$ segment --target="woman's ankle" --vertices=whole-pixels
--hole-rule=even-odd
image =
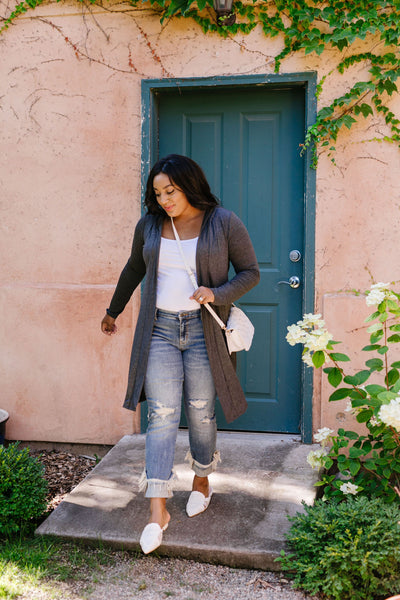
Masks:
[[[158,523],[162,529],[170,520],[170,515],[166,508],[166,499],[162,498],[152,498],[150,502],[150,514],[149,523]]]
[[[200,492],[206,497],[208,497],[209,493],[209,484],[208,477],[202,477],[195,475],[193,480],[192,491],[196,491]]]

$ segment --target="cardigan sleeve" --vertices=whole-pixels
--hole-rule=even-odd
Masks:
[[[256,285],[257,285],[260,279],[260,274],[255,252],[249,235],[245,226],[235,213],[231,213],[227,230],[228,252],[228,257],[230,262],[233,266],[236,274],[231,280],[215,288],[211,288],[215,298],[213,304],[218,305],[223,305],[230,304],[241,297]]]
[[[117,285],[107,312],[111,317],[116,318],[124,309],[136,288],[140,283],[145,275],[146,271],[146,266],[143,256],[144,234],[144,217],[136,225],[132,246],[131,254],[125,266],[120,275]]]

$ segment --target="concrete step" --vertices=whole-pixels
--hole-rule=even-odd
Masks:
[[[286,518],[302,510],[302,501],[312,505],[315,497],[318,474],[310,468],[306,461],[307,454],[316,447],[302,444],[298,436],[282,434],[242,433],[231,432],[218,434],[218,448],[221,452],[222,461],[210,478],[214,493],[209,508],[204,513],[192,518],[187,517],[185,507],[191,487],[193,473],[184,459],[188,448],[187,432],[183,430],[178,433],[174,469],[176,476],[174,496],[166,502],[172,520],[157,551],[159,555],[185,558],[237,567],[270,570],[280,570],[280,565],[274,561],[285,546],[285,534],[291,525]],[[138,490],[138,481],[144,468],[145,435],[130,435],[122,438],[83,481],[77,486],[37,529],[37,535],[49,535],[91,542],[98,540],[119,548],[138,549],[140,536],[148,518],[148,501]]]

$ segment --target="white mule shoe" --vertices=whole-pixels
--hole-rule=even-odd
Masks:
[[[140,538],[140,545],[144,554],[147,554],[153,551],[161,545],[162,541],[163,533],[168,527],[168,522],[162,529],[158,523],[150,523],[145,526]]]
[[[196,491],[192,491],[189,497],[186,507],[187,516],[191,517],[195,516],[203,512],[208,508],[213,492],[212,488],[210,486],[208,498],[206,498],[203,493]]]

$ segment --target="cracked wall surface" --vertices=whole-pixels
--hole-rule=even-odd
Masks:
[[[0,359],[3,389],[1,406],[11,414],[6,433],[10,439],[114,444],[122,435],[139,430],[139,415],[122,409],[132,337],[139,303],[138,291],[119,320],[119,334],[109,339],[101,334],[99,325],[118,276],[129,254],[133,229],[140,215],[141,118],[140,87],[142,78],[200,77],[273,73],[273,59],[283,47],[281,38],[267,39],[258,27],[248,36],[223,39],[216,34],[204,35],[196,24],[186,19],[175,19],[162,24],[151,11],[113,2],[98,6],[65,2],[45,5],[25,14],[0,35],[0,186],[2,275],[0,293],[3,321],[3,341]],[[362,346],[353,340],[352,330],[361,324],[360,298],[346,291],[366,289],[372,281],[400,280],[398,261],[400,201],[398,180],[399,150],[395,145],[364,141],[387,134],[386,125],[377,117],[372,115],[338,137],[335,167],[325,153],[321,153],[317,172],[316,233],[316,310],[323,312],[329,330],[352,351]],[[334,49],[319,56],[292,55],[282,62],[282,72],[318,71],[318,79],[328,76],[318,103],[321,107],[345,91],[365,73],[359,64],[341,75],[333,70],[339,59]],[[327,404],[329,390],[319,373],[315,376],[314,407],[314,428],[347,424],[352,420],[339,403]],[[0,15],[4,17],[10,13],[10,2],[0,1]],[[390,109],[400,115],[399,96],[390,99]]]

